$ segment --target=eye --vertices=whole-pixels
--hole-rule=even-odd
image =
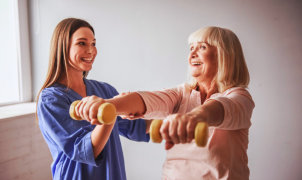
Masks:
[[[80,42],[77,44],[81,45],[85,45],[85,42]]]
[[[93,41],[92,46],[96,46],[96,42],[94,42]]]
[[[206,48],[206,46],[204,45],[200,45],[199,49],[205,50]]]

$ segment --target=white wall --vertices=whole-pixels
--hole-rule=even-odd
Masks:
[[[109,1],[101,0],[64,0],[54,0],[50,1],[30,0],[29,5],[30,13],[33,79],[34,90],[36,94],[44,79],[47,70],[50,39],[55,25],[65,17],[78,17],[88,20],[94,27],[96,32],[97,46],[99,52],[93,69],[88,78],[109,82],[120,91],[151,90],[175,86],[185,81],[187,76],[186,58],[188,53],[187,38],[190,33],[201,27],[212,25],[230,28],[238,35],[242,43],[251,76],[250,91],[255,101],[256,105],[252,119],[253,125],[250,130],[249,163],[251,174],[250,178],[255,180],[262,179],[272,179],[277,180],[290,179],[295,180],[302,179],[302,145],[300,129],[302,125],[302,96],[300,95],[302,87],[302,35],[302,2],[297,0],[256,0],[252,1],[238,0],[221,1],[217,0],[166,0],[162,1],[122,0]],[[163,145],[136,143],[123,139],[123,145],[128,179],[160,179],[161,168],[165,155]]]

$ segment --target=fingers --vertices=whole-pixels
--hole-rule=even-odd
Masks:
[[[170,138],[169,131],[169,126],[170,122],[167,117],[164,121],[163,119],[163,122],[160,128],[160,133],[162,138],[167,142],[172,142],[172,139]]]
[[[175,144],[184,143],[191,143],[194,138],[195,127],[198,121],[198,118],[189,114],[176,114],[168,116],[164,121],[160,129],[160,131],[161,135],[166,142],[165,146],[166,150],[172,148]]]
[[[92,119],[97,120],[98,107],[99,107],[98,103],[91,103],[90,107],[88,109],[88,115],[89,113],[87,121],[88,120],[89,121],[90,120],[94,120]]]
[[[186,130],[187,136],[186,142],[190,142],[194,139],[194,135],[196,123],[195,121],[189,120],[186,126]]]
[[[172,146],[169,145],[173,144],[186,143],[186,133],[185,122],[184,124],[182,115],[178,114],[174,114],[167,117],[164,121],[162,126],[161,127],[160,131],[161,135],[166,142],[167,147],[171,148]]]
[[[100,124],[97,119],[98,107],[105,102],[105,100],[96,96],[91,96],[83,98],[76,106],[75,109],[76,115],[77,115],[83,119],[88,121],[92,124]]]
[[[176,117],[177,122],[178,120],[178,126],[177,131],[178,133],[177,132],[180,142],[181,143],[187,143],[187,134],[186,129],[187,123],[187,119],[185,115],[180,115]]]
[[[89,122],[93,125],[101,125],[103,124],[98,121],[100,120],[93,118],[95,119],[93,119]]]
[[[180,115],[174,115],[170,121],[169,132],[170,133],[168,133],[171,139],[174,144],[179,144],[180,142],[178,132],[178,124],[179,122],[177,118],[179,118],[178,116]]]
[[[81,113],[83,101],[80,101],[75,107],[75,111],[76,115],[82,118],[83,119],[82,115],[81,114],[83,113]]]
[[[91,105],[91,102],[90,102],[88,97],[86,97],[82,99],[78,105],[78,109],[77,109],[79,114],[83,119],[89,121],[90,123],[91,119],[89,117],[89,109]]]
[[[83,100],[83,102],[84,100],[83,105],[80,110],[82,117],[86,120],[90,122],[91,122],[92,119],[89,118],[89,110],[92,104],[90,101],[89,102],[87,98]]]
[[[167,150],[171,149],[174,145],[174,143],[169,141],[166,141],[165,146],[166,151]]]

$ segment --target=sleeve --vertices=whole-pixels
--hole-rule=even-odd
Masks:
[[[170,114],[177,112],[178,108],[179,108],[182,97],[182,92],[179,87],[178,88],[164,89],[166,90],[149,92],[147,91],[139,91],[138,93],[142,98],[146,106],[146,112],[144,116],[142,117],[149,119],[160,119],[164,118]]]
[[[145,120],[141,119],[134,120],[122,119],[119,115],[117,118],[119,133],[119,134],[131,140],[149,142],[150,136],[149,138],[149,134],[146,134],[146,125]],[[117,95],[119,94],[117,90],[115,88],[108,84],[106,84],[108,95],[108,97],[112,97]]]
[[[146,134],[146,125],[145,120],[141,119],[133,120],[123,119],[120,117],[118,117],[117,121],[118,119],[119,134],[131,140],[149,142],[150,139],[149,134]]]
[[[251,125],[251,118],[253,110],[255,106],[255,105],[251,96],[247,90],[243,88],[235,88],[228,91],[221,96],[212,97],[207,100],[213,99],[221,103],[223,105],[224,111],[224,118],[223,122],[216,128],[227,130],[229,130],[248,129]]]
[[[91,133],[93,128],[89,124],[78,127],[73,123],[87,123],[85,122],[81,121],[74,122],[69,116],[69,109],[70,103],[68,103],[68,100],[62,97],[53,94],[51,95],[41,95],[38,103],[37,112],[42,133],[47,134],[48,139],[48,143],[51,148],[56,148],[61,151],[72,160],[91,165],[97,166],[102,160],[95,161],[91,140]]]

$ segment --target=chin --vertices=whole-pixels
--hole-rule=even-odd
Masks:
[[[93,68],[91,67],[87,67],[82,69],[84,69],[84,71],[89,71]]]
[[[196,79],[197,78],[201,76],[201,73],[197,72],[192,72],[190,73],[192,77]]]

